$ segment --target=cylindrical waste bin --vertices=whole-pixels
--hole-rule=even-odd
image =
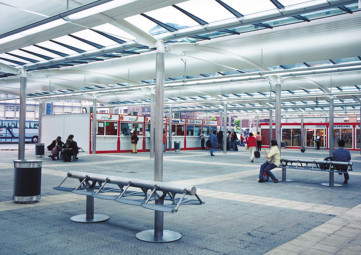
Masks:
[[[42,160],[14,160],[14,170],[15,168],[14,177],[14,194],[13,199],[15,203],[31,203],[39,201],[41,196],[41,174]]]
[[[44,147],[45,147],[44,143],[39,143],[35,145],[35,155],[38,156],[43,156],[45,155],[45,151]]]
[[[180,151],[180,141],[174,141],[174,150],[177,151],[175,152]]]

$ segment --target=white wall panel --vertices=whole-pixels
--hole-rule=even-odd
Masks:
[[[78,146],[83,148],[87,153],[89,148],[90,116],[89,114],[68,114],[66,115],[44,115],[42,119],[42,123],[41,127],[42,133],[42,139],[41,143],[45,143],[45,146],[49,145],[57,136],[61,136],[64,143],[69,135],[73,133],[74,139],[78,144]]]

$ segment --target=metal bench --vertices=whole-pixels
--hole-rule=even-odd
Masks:
[[[169,183],[144,180],[139,179],[110,176],[105,175],[81,172],[68,172],[66,177],[58,186],[54,187],[55,190],[69,192],[86,196],[86,214],[77,215],[70,218],[72,221],[89,223],[105,221],[109,219],[108,215],[94,214],[94,198],[110,200],[120,203],[137,206],[156,211],[172,213],[176,213],[181,205],[200,205],[204,203],[196,193],[196,186],[189,187],[181,186]],[[66,187],[62,186],[68,178],[74,178],[79,180],[79,184],[74,187]],[[197,199],[190,198],[186,198],[186,196],[193,196]],[[175,196],[180,195],[180,197]]]
[[[282,181],[285,182],[286,180],[286,169],[303,170],[316,171],[329,172],[329,183],[323,183],[322,185],[334,187],[332,186],[342,186],[342,185],[334,183],[334,173],[346,173],[353,170],[352,167],[352,162],[330,161],[323,160],[321,161],[303,160],[299,160],[281,159],[282,177]]]

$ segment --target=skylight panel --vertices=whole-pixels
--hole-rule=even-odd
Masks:
[[[55,50],[60,52],[63,53],[70,55],[73,55],[75,52],[65,47],[59,45],[55,43],[48,41],[44,41],[46,42],[38,43],[37,45],[48,48],[52,50]]]
[[[219,4],[215,1],[196,0],[193,0],[189,1],[177,4],[179,7],[189,12],[205,21],[209,23],[222,20],[234,18],[234,15],[232,14]]]
[[[104,46],[109,46],[117,44],[116,42],[105,37],[95,32],[88,29],[81,31],[71,34],[76,36],[87,40]]]
[[[10,52],[8,53],[10,53],[18,55],[22,57],[28,58],[39,61],[43,61],[44,59],[41,58],[31,54],[18,50],[14,50]],[[6,55],[9,56],[10,58],[10,55]]]
[[[223,0],[224,4],[225,3],[242,14],[245,15],[257,13],[270,10],[273,10],[278,9],[268,0],[241,0],[243,1],[237,0]]]
[[[137,15],[124,19],[129,22],[143,31],[149,34],[154,34],[150,32],[153,30],[152,29],[156,28],[157,25],[153,22],[146,18],[140,15]],[[165,30],[164,31],[165,33]]]
[[[180,11],[176,9],[172,6],[169,6],[164,8],[158,9],[150,12],[144,13],[151,17],[156,19],[179,30],[182,29],[199,25],[198,23]]]
[[[27,46],[29,47],[25,47],[22,49],[29,51],[43,55],[53,58],[57,58],[60,56],[55,54],[54,54],[50,52],[39,48],[34,46]]]
[[[136,38],[132,35],[108,23],[99,26],[93,27],[93,29],[106,33],[112,36],[117,37],[125,41],[134,41],[135,39]]]
[[[82,50],[87,51],[95,50],[96,48],[86,43],[80,41],[76,39],[69,36],[64,36],[56,38],[53,40],[62,43],[78,48]]]

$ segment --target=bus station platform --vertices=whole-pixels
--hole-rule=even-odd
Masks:
[[[95,199],[95,213],[107,214],[111,219],[101,223],[75,223],[69,219],[73,216],[85,212],[85,198],[76,194],[61,192],[52,189],[64,179],[68,171],[79,171],[150,180],[154,178],[154,164],[148,153],[89,154],[81,153],[78,161],[72,162],[52,161],[48,156],[42,157],[42,196],[40,202],[29,204],[17,204],[12,201],[14,181],[14,167],[13,160],[17,159],[16,145],[1,145],[0,146],[0,223],[0,255],[35,254],[39,255],[58,254],[193,254],[201,255],[232,254],[318,254],[343,254],[352,255],[361,254],[361,198],[360,194],[361,176],[361,159],[360,152],[352,152],[353,171],[348,184],[341,187],[328,187],[320,184],[328,181],[328,173],[291,170],[287,172],[287,178],[294,181],[274,183],[257,183],[260,164],[264,162],[263,156],[251,163],[249,159],[249,152],[242,147],[238,152],[229,151],[225,154],[221,151],[217,151],[214,157],[210,157],[209,151],[196,151],[164,152],[164,181],[197,186],[198,194],[206,204],[199,206],[181,206],[176,214],[164,213],[164,229],[178,232],[183,236],[180,240],[168,243],[149,243],[138,240],[135,236],[138,232],[153,228],[154,212],[143,208],[99,199]],[[320,160],[328,156],[328,151],[308,149],[304,154],[298,150],[283,149],[281,157]],[[34,144],[26,144],[25,159],[36,159]],[[277,168],[273,172],[281,181],[281,168]],[[343,183],[343,177],[335,174],[335,183]]]

